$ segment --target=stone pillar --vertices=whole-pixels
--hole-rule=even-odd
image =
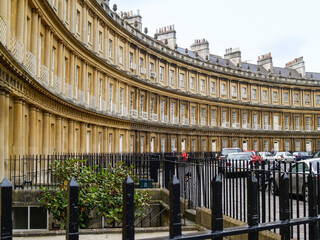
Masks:
[[[16,38],[21,42],[19,43],[23,43],[24,37],[25,21],[27,20],[23,17],[25,17],[25,0],[17,0],[17,5],[16,13],[17,11],[16,18]]]
[[[55,137],[56,143],[56,152],[59,154],[61,154],[62,148],[61,149],[62,143],[61,145],[62,138],[61,134],[62,126],[62,118],[59,116],[57,116],[56,119],[56,139]]]
[[[13,137],[13,141],[14,149],[13,154],[18,156],[19,155],[23,155],[24,151],[23,153],[23,123],[22,125],[23,119],[22,109],[23,107],[23,101],[20,99],[15,99],[14,104],[14,118]]]
[[[51,154],[49,150],[50,149],[49,144],[50,140],[49,142],[51,136],[50,135],[50,118],[49,113],[45,112],[43,115],[43,147],[42,154],[47,155]]]
[[[100,106],[99,105],[98,102],[99,104],[99,90],[98,92],[99,84],[98,73],[97,68],[94,68],[93,71],[93,80],[92,78],[93,84],[92,83],[93,87],[93,96],[96,97],[96,107]]]
[[[4,126],[4,153],[5,165],[5,169],[8,170],[9,168],[9,97],[10,99],[9,93],[6,93],[5,98],[5,104],[3,108],[4,108],[4,113],[6,117],[5,119],[6,119]],[[9,176],[8,171],[6,171],[5,174],[8,178]]]
[[[11,30],[11,1],[9,2],[7,1],[0,1],[2,3],[4,2],[4,4],[7,3],[7,7],[6,24],[6,40],[7,48],[10,44]]]
[[[33,8],[32,11],[32,19],[31,36],[31,49],[30,49],[33,55],[37,58],[38,56],[37,50],[38,44],[38,34],[39,36],[38,29],[38,13],[37,9]]]
[[[81,123],[80,132],[80,153],[86,153],[86,133],[87,135],[86,127],[86,123]]]
[[[69,4],[70,8],[69,6],[70,12],[70,19],[69,17],[70,25],[70,31],[73,33],[75,33],[75,22],[76,16],[75,18],[76,8],[76,1],[74,0],[70,0],[70,6]]]
[[[87,95],[87,64],[85,61],[82,61],[82,69],[81,84],[81,89],[84,93],[85,94]],[[85,96],[84,101],[85,101],[86,97]]]
[[[75,55],[73,51],[71,51],[70,54],[70,60],[69,77],[69,83],[72,87],[73,88],[72,97],[75,96],[76,96],[75,93],[75,79],[74,81],[75,73],[75,68],[76,70],[75,61]],[[68,78],[67,75],[66,78]]]
[[[97,53],[98,51],[98,40],[99,36],[98,25],[97,15],[95,14],[94,13],[93,20],[93,35],[92,33],[93,39],[93,51]]]
[[[59,92],[60,91],[61,93],[61,86],[63,85],[62,83],[64,79],[63,78],[63,67],[64,61],[63,50],[63,46],[64,48],[62,41],[58,41],[58,47],[57,64],[57,73],[58,77],[62,78],[61,79]],[[62,92],[64,92],[63,90]]]
[[[50,27],[47,26],[45,29],[45,37],[44,41],[45,39],[44,48],[44,64],[49,70],[50,65],[51,45],[51,32]]]
[[[86,46],[87,42],[87,29],[88,25],[87,16],[87,4],[85,3],[83,3],[82,14],[82,41]]]
[[[92,131],[91,129],[92,134],[91,141],[92,139],[91,143],[92,141],[90,152],[95,153],[97,153],[97,148],[98,150],[97,143],[97,127],[96,125],[92,125]]]
[[[9,141],[8,140],[5,135],[5,131],[6,123],[8,120],[9,115],[6,115],[5,103],[6,101],[6,95],[4,91],[0,91],[0,106],[4,106],[0,108],[0,179],[3,179],[5,176],[5,150],[6,152],[5,146],[5,142]],[[1,3],[4,2],[6,1],[1,1]],[[2,3],[0,6],[1,7],[2,7]]]
[[[68,122],[68,152],[70,153],[74,153],[75,146],[74,145],[74,122],[71,118]]]
[[[35,106],[30,106],[29,111],[29,147],[28,152],[30,155],[34,155],[38,153],[36,152],[37,146],[37,110]]]

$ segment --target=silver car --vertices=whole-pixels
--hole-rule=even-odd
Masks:
[[[292,165],[290,170],[287,166],[288,171],[286,171],[290,174],[290,178],[293,181],[289,184],[292,184],[292,194],[297,194],[304,197],[305,200],[309,199],[308,198],[308,191],[307,182],[308,176],[311,170],[314,174],[317,174],[317,171],[318,165],[320,169],[320,158],[316,158],[312,159],[309,159],[300,161],[293,164]],[[278,174],[276,173],[274,177],[275,178],[271,180],[271,190],[273,194],[278,194],[279,192],[279,176],[283,176],[283,174]],[[283,165],[282,164],[281,169],[283,172]],[[288,166],[288,163],[285,164]],[[311,169],[310,170],[310,165],[311,165]]]
[[[274,159],[278,161],[295,161],[296,157],[292,154],[289,152],[279,152],[275,155]]]

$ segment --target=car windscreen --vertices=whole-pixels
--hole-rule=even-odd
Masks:
[[[291,153],[287,152],[284,154],[287,156],[293,156]]]
[[[247,155],[241,155],[234,157],[239,160],[251,160],[251,158]]]
[[[240,149],[223,149],[221,153],[223,156],[227,156],[228,154],[233,153],[240,152]]]
[[[302,156],[308,156],[308,153],[306,152],[300,152],[299,155]]]

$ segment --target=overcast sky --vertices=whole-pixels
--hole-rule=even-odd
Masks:
[[[194,40],[204,38],[208,40],[210,45],[210,53],[222,56],[225,54],[225,49],[232,47],[234,48],[239,47],[242,54],[242,61],[246,60],[251,63],[256,63],[258,56],[266,53],[271,52],[273,59],[274,66],[284,67],[286,63],[298,57],[303,56],[306,66],[306,71],[311,72],[320,72],[320,0],[243,0],[199,0],[195,1],[189,0],[110,0],[110,8],[116,3],[118,7],[118,13],[121,11],[139,10],[142,17],[143,30],[146,26],[149,31],[149,35],[153,36],[157,28],[174,24],[177,34],[177,40],[178,46],[189,49]]]

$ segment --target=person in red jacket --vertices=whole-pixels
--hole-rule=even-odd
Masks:
[[[182,153],[183,161],[186,162],[188,161],[188,155],[184,149]]]

